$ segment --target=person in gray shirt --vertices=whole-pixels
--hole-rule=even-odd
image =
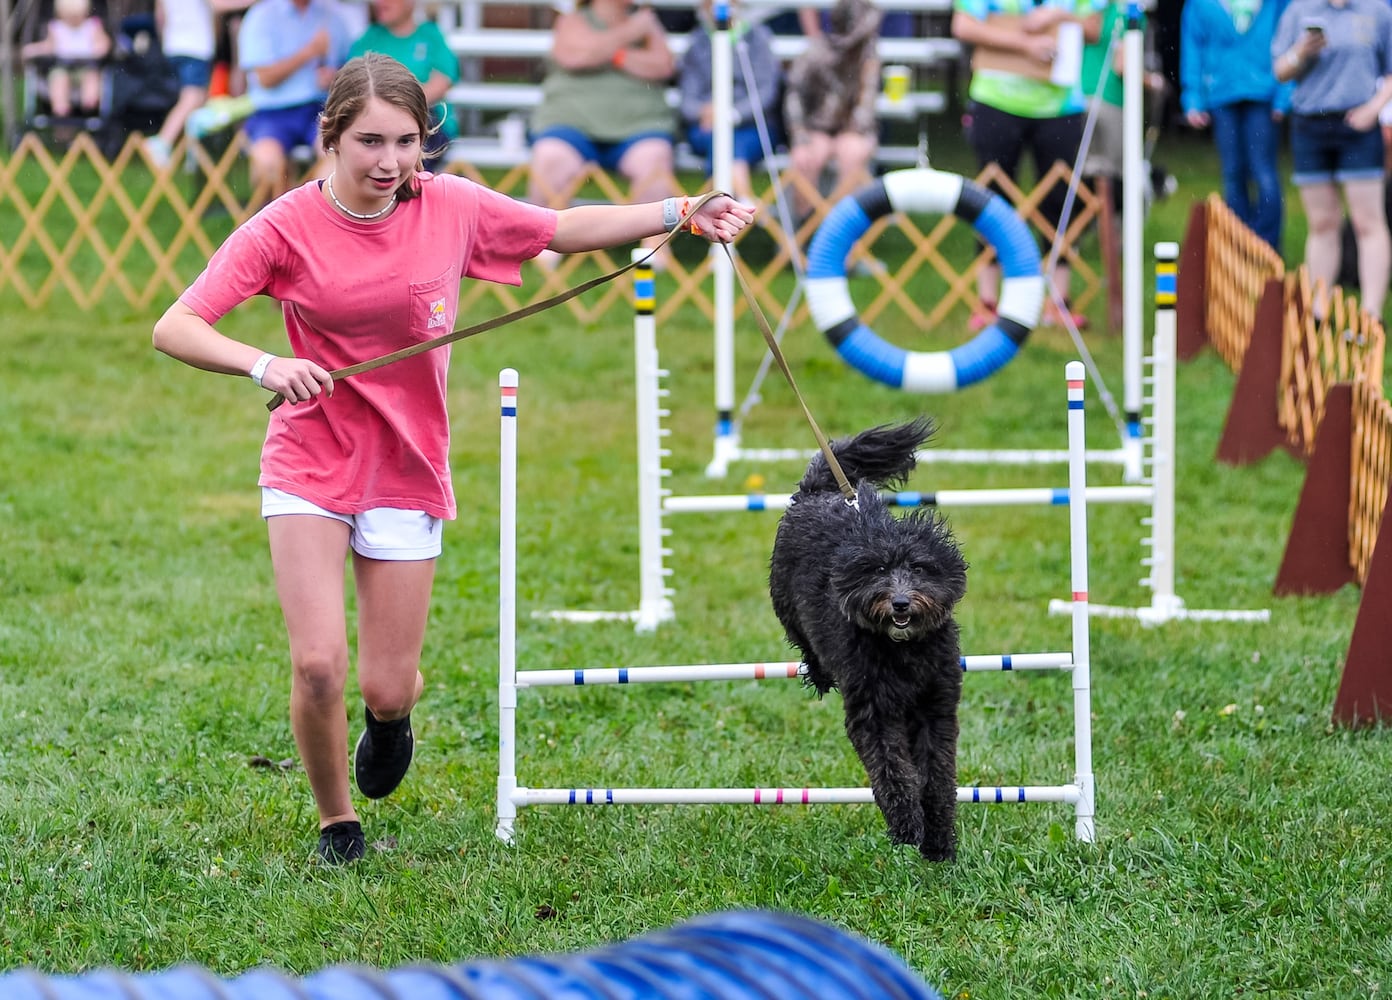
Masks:
[[[1384,144],[1377,116],[1392,97],[1392,7],[1384,0],[1292,0],[1279,22],[1271,47],[1274,74],[1279,81],[1295,81],[1291,102],[1292,179],[1298,189],[1308,224],[1305,261],[1312,279],[1331,287],[1340,269],[1342,207],[1339,186],[1346,201],[1358,251],[1360,306],[1380,318],[1392,268],[1392,249],[1384,203]],[[1314,306],[1317,315],[1325,315],[1327,304],[1318,296]]]

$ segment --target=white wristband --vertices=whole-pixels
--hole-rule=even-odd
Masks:
[[[681,222],[681,215],[676,198],[668,197],[662,203],[664,228],[669,232],[675,230]]]
[[[270,363],[278,358],[274,353],[264,353],[259,357],[250,370],[248,374],[253,383],[259,388],[263,387],[263,377]]]

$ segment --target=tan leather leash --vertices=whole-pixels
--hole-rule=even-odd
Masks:
[[[849,481],[835,456],[828,440],[819,426],[798,387],[770,325],[748,283],[745,273],[736,260],[729,245],[721,244],[739,282],[742,293],[752,312],[773,358],[789,385],[817,441],[819,447],[846,501],[854,506],[856,499],[856,491]]]
[[[680,231],[680,226],[670,232],[648,254],[609,273],[586,281],[563,292],[522,308],[379,357],[331,371],[330,375],[335,381],[372,370],[497,328],[542,312],[621,276],[631,270],[646,263]],[[798,387],[769,324],[728,244],[721,244],[769,349],[795,396],[840,489],[848,503],[854,504],[856,495]],[[692,206],[688,218],[708,201],[723,192],[711,191],[699,197]],[[272,412],[286,401],[278,392],[265,406]]]

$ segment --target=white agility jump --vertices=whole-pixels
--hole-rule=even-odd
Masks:
[[[516,726],[520,691],[530,688],[719,680],[799,678],[803,666],[790,660],[739,664],[667,665],[561,670],[517,670],[516,649],[518,375],[513,368],[500,372],[501,414],[499,624],[499,762],[496,835],[511,843],[520,808],[539,805],[737,804],[777,805],[874,802],[871,789],[778,786],[745,788],[629,788],[611,787],[531,788],[520,782],[517,770]],[[957,789],[958,802],[1002,803],[1047,802],[1073,805],[1077,840],[1095,841],[1095,784],[1092,755],[1089,610],[1088,605],[1086,460],[1084,453],[1084,366],[1074,361],[1066,366],[1068,418],[1068,504],[1070,535],[1071,647],[1070,651],[963,656],[963,671],[1060,670],[1071,674],[1074,716],[1074,780],[1058,785],[968,786]]]
[[[1131,486],[1088,486],[1087,501],[1093,504],[1138,504],[1149,508],[1141,519],[1143,555],[1138,559],[1145,574],[1138,584],[1150,591],[1150,603],[1139,607],[1092,604],[1093,615],[1135,618],[1148,626],[1181,620],[1268,621],[1269,610],[1190,610],[1176,591],[1175,470],[1176,437],[1174,289],[1178,248],[1174,243],[1157,244],[1155,334],[1141,382],[1147,390],[1141,401],[1150,408],[1141,415],[1142,482]],[[620,620],[633,622],[639,631],[649,631],[674,618],[672,573],[666,562],[671,531],[664,520],[671,514],[777,511],[785,508],[791,494],[674,495],[663,483],[671,475],[662,461],[671,454],[662,442],[670,433],[661,423],[671,412],[663,405],[669,391],[661,384],[668,372],[659,365],[655,320],[655,281],[651,268],[640,264],[634,271],[634,330],[638,480],[639,604],[634,610],[556,610],[535,613],[539,616],[581,623]],[[884,494],[885,502],[894,506],[1056,506],[1068,503],[1068,490],[1034,487],[995,489],[946,489],[929,492],[904,491]],[[1056,614],[1068,614],[1068,605],[1056,603],[1049,609]],[[1042,453],[1069,457],[1067,450]],[[938,450],[920,452],[920,460]]]

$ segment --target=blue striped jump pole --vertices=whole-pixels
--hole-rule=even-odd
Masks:
[[[1075,770],[1074,783],[1079,792],[1075,805],[1075,833],[1078,840],[1095,842],[1094,780],[1092,758],[1090,687],[1090,654],[1086,462],[1083,456],[1085,441],[1084,403],[1085,369],[1083,363],[1074,361],[1067,364],[1065,373],[1067,385],[1070,502],[1069,506],[1072,622]]]
[[[518,372],[506,367],[499,374],[500,409],[499,624],[499,771],[497,787],[496,835],[505,842],[511,842],[517,813],[513,795],[517,786],[515,730],[517,701],[516,668],[516,561],[517,431]]]
[[[790,679],[805,676],[805,666],[799,661],[789,661],[680,665],[634,666],[611,668],[589,668],[515,671],[516,688],[599,686],[597,685],[737,680]],[[1021,670],[1071,670],[1073,665],[1071,652],[974,655],[962,656],[960,662],[964,672],[1005,672]]]
[[[1066,488],[1027,487],[1023,488],[950,489],[925,492],[911,491],[885,492],[880,495],[887,506],[902,508],[925,507],[1042,506],[1067,506],[1071,492]],[[730,494],[702,496],[670,496],[663,501],[663,509],[668,513],[703,513],[783,511],[791,501],[791,494]],[[1150,502],[1153,490],[1148,486],[1088,487],[1087,498],[1089,502],[1103,504],[1129,504]]]
[[[519,788],[517,792],[518,804],[529,806],[552,805],[790,805],[871,804],[875,801],[870,787],[770,787],[740,788],[625,788],[621,787]],[[985,804],[1062,803],[1078,805],[1082,792],[1075,783],[1053,786],[958,786],[956,802]]]

